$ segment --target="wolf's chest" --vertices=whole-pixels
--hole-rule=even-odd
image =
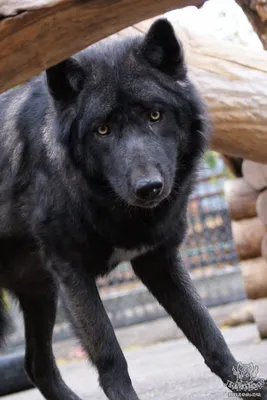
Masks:
[[[109,259],[109,264],[112,268],[122,262],[127,262],[131,261],[136,258],[147,253],[147,252],[152,250],[152,247],[145,246],[141,246],[143,247],[133,249],[129,249],[117,248],[118,247],[113,248],[113,251]]]

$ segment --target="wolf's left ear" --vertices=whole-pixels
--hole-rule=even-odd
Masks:
[[[85,73],[78,61],[72,57],[58,64],[51,67],[46,70],[47,82],[50,93],[55,100],[64,102],[65,101],[73,100],[79,93],[82,89],[84,84],[85,78]]]
[[[162,72],[176,79],[181,79],[185,76],[186,72],[183,49],[181,42],[177,38],[173,28],[167,19],[160,19],[153,23],[145,37],[141,46],[141,55],[149,62],[151,66],[158,69]]]

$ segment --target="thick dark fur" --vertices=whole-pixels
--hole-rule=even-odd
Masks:
[[[186,210],[188,197],[191,192],[198,162],[207,144],[208,134],[205,109],[195,89],[188,78],[181,45],[176,39],[171,25],[166,20],[159,20],[151,28],[146,36],[114,42],[105,41],[51,68],[47,72],[20,87],[3,94],[0,98],[1,141],[0,164],[0,231],[0,286],[12,292],[19,300],[25,318],[26,350],[26,369],[31,379],[48,400],[75,400],[79,399],[64,383],[55,364],[51,344],[59,288],[61,289],[74,325],[83,344],[99,373],[100,384],[110,400],[137,400],[127,369],[127,364],[115,336],[98,294],[95,282],[96,277],[108,272],[124,259],[130,260],[136,273],[199,350],[209,368],[224,381],[234,380],[232,369],[237,364],[218,329],[202,304],[178,253],[178,248],[186,233]],[[0,332],[3,340],[3,308],[0,301]],[[267,390],[263,389],[263,398],[267,400]]]

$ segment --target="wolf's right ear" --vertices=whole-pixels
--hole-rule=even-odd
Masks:
[[[85,78],[85,73],[78,61],[73,58],[68,59],[58,64],[51,67],[46,70],[47,82],[50,93],[55,100],[65,102],[74,99],[79,93],[82,89],[84,84]]]
[[[167,19],[161,18],[154,22],[145,36],[140,51],[141,55],[147,60],[152,67],[175,79],[183,79],[186,73],[186,68],[184,60],[184,55],[182,43],[177,39],[172,25]]]

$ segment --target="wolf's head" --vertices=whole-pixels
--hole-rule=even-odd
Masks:
[[[177,39],[170,23],[163,18],[153,24],[145,36],[117,41],[106,40],[47,70],[47,80],[50,93],[53,98],[57,116],[58,139],[68,147],[70,154],[77,166],[81,168],[87,179],[100,196],[109,196],[110,201],[126,202],[130,206],[153,208],[179,190],[188,175],[193,169],[206,141],[206,131],[202,104],[194,88],[188,79],[181,43]]]

